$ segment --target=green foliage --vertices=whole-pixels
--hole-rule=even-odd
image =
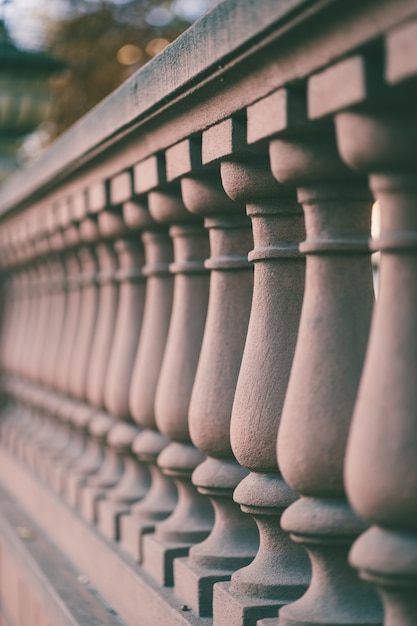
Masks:
[[[66,72],[54,78],[51,85],[55,98],[55,104],[51,115],[52,129],[52,139],[61,133],[118,86],[131,74],[144,64],[168,42],[172,41],[190,24],[175,17],[167,24],[160,26],[152,26],[144,20],[153,6],[162,7],[162,2],[134,0],[120,6],[104,0],[94,4],[86,0],[72,0],[76,9],[70,18],[63,21],[51,23],[48,28],[47,49],[53,56],[64,61],[68,68]],[[169,3],[164,6],[169,10]],[[121,52],[122,47],[129,45]]]

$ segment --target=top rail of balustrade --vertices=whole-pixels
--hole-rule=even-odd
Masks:
[[[284,85],[301,79],[361,46],[376,39],[380,33],[416,12],[416,0],[290,0],[222,0],[161,53],[131,77],[59,138],[34,164],[17,173],[2,186],[0,197],[0,216],[5,217],[12,211],[26,206],[58,189],[80,175],[104,180],[132,166],[149,155],[154,154],[232,114],[244,113],[245,107]]]

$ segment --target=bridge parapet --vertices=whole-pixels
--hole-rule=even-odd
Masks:
[[[0,203],[0,262],[3,273],[3,317],[0,340],[3,400],[1,411],[0,587],[2,623],[12,626],[79,624],[257,626],[412,626],[417,615],[416,440],[416,261],[417,29],[415,0],[318,1],[224,0],[59,139],[39,161],[3,185]],[[373,293],[371,251],[381,251],[378,300]],[[371,210],[377,200],[381,211],[381,234],[371,240]]]

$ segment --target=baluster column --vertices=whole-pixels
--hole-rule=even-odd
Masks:
[[[65,267],[65,243],[58,211],[56,206],[52,206],[49,213],[48,226],[51,252],[54,258],[54,265],[51,288],[51,300],[50,317],[48,321],[49,330],[48,337],[48,349],[43,360],[42,382],[45,386],[37,408],[41,414],[43,425],[42,431],[36,445],[34,461],[37,471],[42,464],[43,453],[54,440],[56,435],[55,423],[51,417],[49,407],[56,397],[54,389],[54,380],[56,368],[60,357],[60,347],[64,329],[67,306],[67,281]]]
[[[1,241],[1,258],[2,276],[5,293],[5,300],[4,321],[2,329],[1,348],[1,359],[2,377],[5,384],[11,368],[11,358],[12,350],[16,342],[20,325],[20,317],[24,309],[17,301],[22,298],[24,292],[22,288],[24,273],[16,257],[13,242],[16,225],[12,220],[11,224],[3,225],[3,229]]]
[[[99,442],[90,432],[94,422],[98,422],[102,425],[111,423],[110,418],[99,412],[104,410],[104,395],[105,381],[115,325],[117,312],[119,284],[115,279],[117,267],[117,261],[113,241],[100,241],[96,247],[96,255],[99,267],[97,279],[99,286],[98,314],[96,328],[91,349],[90,359],[86,381],[86,399],[89,405],[90,420],[83,426],[86,430],[86,447],[84,452],[68,473],[66,483],[66,495],[68,502],[74,506],[78,507],[80,503],[79,495],[81,487],[86,484],[87,477],[97,472],[100,468],[103,461],[102,438],[102,430],[100,429]]]
[[[51,305],[48,323],[49,327],[48,348],[47,353],[43,360],[42,366],[41,381],[49,390],[53,385],[55,367],[57,360],[59,345],[65,317],[66,297],[66,290],[65,271],[63,255],[63,250],[65,245],[60,223],[58,221],[55,207],[51,206],[48,211],[47,222],[50,249],[52,258],[51,295]]]
[[[1,352],[1,359],[2,375],[6,381],[9,372],[11,367],[11,360],[12,346],[14,346],[13,335],[17,333],[17,329],[19,325],[18,318],[22,308],[17,303],[17,299],[22,296],[22,289],[21,285],[23,276],[22,263],[18,260],[15,241],[17,229],[16,218],[8,223],[3,225],[2,229],[1,244],[1,258],[2,274],[7,294],[11,296],[10,300],[6,298],[5,321],[6,325],[2,329]]]
[[[117,273],[120,266],[120,255],[115,249],[115,242],[126,234],[126,228],[120,216],[120,207],[111,205],[106,181],[99,181],[90,186],[87,193],[89,214],[96,214],[99,232],[102,238],[111,241],[111,249],[115,256],[110,262],[112,267],[110,281],[105,290],[101,288],[100,292],[109,297],[108,320],[104,314],[103,338],[107,344],[107,352],[105,361],[96,373],[94,367],[87,382],[87,392],[92,403],[100,406],[102,410],[96,413],[89,424],[87,455],[87,469],[79,483],[77,473],[69,482],[77,483],[71,489],[75,490],[74,499],[77,505],[88,520],[92,522],[97,520],[97,502],[105,496],[105,491],[117,485],[123,473],[123,464],[122,459],[115,449],[108,445],[107,438],[111,428],[115,426],[115,418],[107,411],[106,400],[106,380],[115,348],[115,332],[119,317],[120,294],[123,290]]]
[[[97,263],[94,247],[98,235],[97,226],[94,220],[86,216],[85,194],[72,197],[71,208],[74,220],[76,220],[81,244],[77,254],[80,264],[80,298],[77,322],[68,368],[67,386],[68,396],[62,406],[60,416],[63,421],[68,432],[68,443],[55,458],[55,468],[53,472],[53,485],[56,490],[63,492],[65,488],[65,477],[68,470],[71,466],[82,453],[85,445],[82,433],[83,428],[90,418],[90,410],[84,405],[86,378],[90,357],[92,341],[95,330],[97,316],[98,294],[98,288],[96,280],[97,270]]]
[[[4,266],[7,267],[9,288],[13,299],[7,301],[9,322],[5,329],[2,344],[2,389],[8,404],[7,412],[3,414],[1,429],[1,437],[6,446],[10,445],[14,435],[25,423],[25,414],[18,407],[12,393],[13,381],[13,368],[16,352],[16,348],[23,334],[30,304],[30,298],[28,282],[28,271],[16,245],[17,241],[18,225],[15,220],[9,225],[4,237],[5,243],[2,255],[4,259]]]
[[[31,422],[30,417],[17,393],[19,385],[18,377],[20,356],[24,349],[31,312],[33,310],[34,294],[30,281],[35,274],[29,260],[32,254],[27,229],[23,229],[23,222],[16,221],[12,230],[10,246],[13,262],[20,271],[18,299],[16,303],[17,308],[13,331],[7,349],[8,375],[4,382],[7,394],[11,401],[10,416],[4,435],[8,447],[13,450],[19,440],[20,433],[24,433],[26,427],[30,426]]]
[[[82,293],[80,260],[78,256],[81,241],[78,226],[79,220],[75,217],[70,197],[64,197],[55,205],[55,220],[60,233],[62,256],[64,275],[62,284],[65,300],[64,316],[59,341],[56,349],[54,366],[52,372],[51,384],[52,390],[44,397],[42,410],[45,418],[50,421],[49,434],[35,451],[37,470],[44,479],[52,485],[57,486],[58,465],[63,451],[67,449],[71,443],[71,429],[66,419],[75,406],[68,396],[69,386],[69,370],[73,347],[79,327],[79,318],[81,307],[81,297]]]
[[[80,221],[79,226],[79,231],[83,246],[79,253],[82,266],[82,294],[80,308],[79,326],[73,349],[70,368],[69,390],[74,400],[72,409],[67,414],[67,424],[71,432],[70,437],[70,444],[64,451],[64,458],[60,462],[57,477],[57,487],[64,496],[67,491],[68,479],[74,467],[85,451],[87,430],[93,414],[91,407],[85,404],[87,393],[87,377],[93,366],[92,359],[92,350],[98,319],[99,289],[97,278],[99,269],[96,251],[96,247],[99,236],[96,218],[87,214],[86,194],[82,192],[73,199],[73,209]]]
[[[127,172],[114,178],[110,183],[110,193],[107,206],[110,210],[99,213],[99,224],[102,231],[116,238],[114,247],[118,258],[118,269],[115,276],[119,284],[119,301],[109,362],[104,381],[104,403],[106,408],[117,420],[107,433],[108,446],[107,459],[98,474],[91,477],[90,486],[83,490],[83,508],[90,521],[98,521],[100,530],[114,540],[119,534],[118,521],[122,512],[129,508],[130,504],[143,497],[149,487],[149,477],[146,468],[138,463],[131,451],[131,443],[138,432],[130,422],[128,401],[131,377],[142,321],[145,292],[145,284],[142,272],[143,262],[143,250],[137,233],[130,232],[123,220],[122,211],[123,200],[131,196],[131,174]],[[119,482],[117,475],[120,463],[122,467],[122,475]],[[103,420],[100,419],[99,436],[101,438],[101,428]]]
[[[14,260],[11,243],[11,229],[10,224],[3,227],[0,243],[0,259],[2,286],[2,290],[4,301],[4,306],[2,314],[2,324],[0,344],[1,391],[5,405],[8,401],[6,389],[8,373],[10,366],[10,356],[11,346],[14,345],[14,339],[16,331],[19,326],[19,316],[21,312],[21,305],[20,301],[22,280],[22,273],[19,267]],[[6,429],[5,424],[7,420],[7,409],[3,408],[3,417],[0,434],[2,438]]]
[[[171,441],[158,456],[158,464],[166,475],[174,480],[178,491],[178,501],[171,515],[155,525],[155,533],[143,537],[143,566],[160,584],[171,585],[173,581],[173,559],[178,556],[185,556],[188,552],[190,545],[205,538],[211,529],[213,514],[211,505],[207,499],[199,494],[191,483],[191,475],[196,466],[205,458],[191,443],[188,425],[189,404],[199,356],[207,311],[208,291],[208,274],[204,267],[204,261],[208,256],[208,239],[199,219],[187,212],[181,200],[179,181],[173,181],[148,194],[150,213],[155,220],[165,224],[170,223],[170,235],[173,241],[174,261],[169,267],[174,276],[174,288],[173,305],[167,341],[155,399],[155,411],[156,423],[160,432]]]
[[[54,461],[70,443],[70,430],[63,420],[68,412],[73,409],[73,405],[68,396],[69,390],[68,383],[72,351],[78,330],[81,299],[81,268],[78,254],[80,243],[80,236],[77,222],[71,208],[70,201],[67,197],[56,206],[58,224],[61,226],[65,249],[64,254],[64,261],[67,292],[65,314],[56,363],[53,385],[55,393],[51,395],[46,411],[55,427],[55,436],[51,436],[46,445],[42,447],[42,452],[39,459],[39,471],[48,483],[55,485],[56,474]]]
[[[104,398],[106,376],[110,359],[117,316],[119,291],[119,282],[115,279],[118,263],[117,256],[114,250],[114,238],[120,234],[120,221],[117,216],[113,219],[111,208],[108,204],[106,181],[98,181],[89,186],[85,191],[85,208],[88,221],[93,222],[96,242],[95,253],[98,265],[96,277],[98,288],[97,318],[95,331],[93,335],[85,383],[85,399],[88,404],[74,415],[74,424],[85,443],[84,451],[66,473],[65,496],[70,504],[80,507],[82,503],[82,488],[86,485],[88,477],[102,471],[106,437],[114,421],[105,411]],[[121,462],[114,453],[109,453],[115,462],[108,464],[109,471],[106,484],[114,485],[120,478],[122,470]]]
[[[307,239],[300,244],[300,251],[307,256],[305,290],[296,349],[279,429],[277,455],[284,479],[302,496],[283,513],[281,524],[294,542],[305,547],[312,563],[312,578],[308,591],[298,600],[280,609],[278,623],[284,625],[341,624],[379,624],[381,615],[377,598],[357,578],[347,563],[347,553],[352,540],[363,529],[363,523],[352,511],[346,501],[343,484],[343,461],[347,436],[365,351],[373,302],[373,286],[369,247],[371,198],[365,181],[355,175],[338,159],[332,124],[307,122],[305,94],[289,90],[274,94],[251,109],[249,118],[268,114],[272,119],[288,120],[270,142],[270,155],[273,174],[281,183],[297,188],[298,199],[304,210]]]
[[[36,340],[35,354],[32,365],[32,377],[35,382],[31,396],[32,414],[34,418],[34,425],[26,444],[26,462],[36,470],[37,469],[43,443],[55,434],[50,427],[50,421],[45,415],[45,404],[47,408],[50,398],[51,390],[43,385],[52,383],[57,348],[61,332],[65,307],[65,296],[64,273],[62,262],[59,258],[59,248],[62,244],[62,235],[57,230],[58,226],[53,205],[45,209],[44,235],[38,248],[46,257],[47,266],[42,284],[42,290],[44,294],[43,313],[39,321],[39,328]]]
[[[374,311],[366,359],[349,437],[345,469],[347,493],[354,510],[372,526],[356,541],[350,554],[350,560],[363,579],[375,585],[384,604],[384,626],[412,626],[417,620],[417,476],[416,465],[417,427],[415,371],[416,366],[417,248],[416,177],[417,156],[416,147],[417,127],[415,94],[417,70],[415,59],[407,47],[407,42],[414,42],[417,32],[415,21],[399,27],[387,35],[384,62],[375,68],[370,57],[357,56],[335,66],[316,78],[316,90],[327,89],[328,80],[363,85],[362,102],[357,104],[356,94],[346,89],[343,107],[333,101],[339,151],[346,163],[368,175],[370,186],[381,210],[381,232],[374,246],[381,252],[379,292]]]
[[[121,481],[107,492],[105,499],[98,504],[98,520],[101,531],[112,539],[118,539],[120,532],[119,522],[120,516],[129,511],[131,504],[144,497],[149,487],[149,474],[145,465],[137,460],[132,450],[132,443],[138,431],[131,419],[129,405],[129,393],[136,353],[142,326],[146,292],[146,280],[143,272],[144,256],[140,233],[137,229],[130,229],[123,218],[123,203],[132,197],[132,173],[128,171],[117,176],[110,181],[110,202],[113,207],[117,207],[116,214],[112,214],[113,221],[117,214],[118,223],[127,237],[116,241],[115,248],[119,256],[119,269],[116,275],[121,282],[120,291],[120,299],[111,358],[105,380],[105,389],[104,398],[107,407],[114,416],[124,421],[111,428],[107,441],[121,458],[123,463],[123,473]],[[133,262],[123,263],[123,257],[128,260],[130,255]]]
[[[234,498],[245,513],[252,515],[259,529],[260,545],[254,561],[232,574],[230,583],[215,584],[213,598],[213,623],[217,626],[253,626],[258,619],[275,615],[282,604],[301,595],[309,580],[308,559],[280,528],[280,518],[285,508],[296,499],[296,495],[282,479],[276,458],[275,443],[295,346],[304,287],[304,260],[299,253],[298,246],[304,234],[303,216],[293,191],[280,185],[272,176],[266,148],[256,146],[252,155],[247,147],[247,156],[221,163],[222,182],[227,193],[234,199],[246,203],[247,212],[252,221],[254,248],[248,256],[254,263],[254,288],[248,332],[232,410],[231,427],[231,439],[232,449],[239,463],[250,471],[235,489]]]
[[[24,340],[22,339],[16,364],[18,376],[14,384],[14,393],[23,405],[23,409],[28,417],[28,428],[22,431],[22,436],[16,443],[16,454],[24,456],[27,441],[37,429],[37,421],[33,414],[31,403],[31,398],[34,387],[30,380],[34,363],[36,359],[38,338],[42,330],[42,320],[44,316],[47,299],[43,288],[47,282],[47,264],[42,254],[42,246],[39,246],[39,241],[43,236],[43,224],[38,206],[36,211],[32,214],[28,230],[28,237],[30,244],[28,261],[34,268],[29,285],[31,293],[31,299],[28,317],[28,324]]]
[[[230,444],[230,422],[233,399],[247,331],[253,289],[253,265],[248,262],[247,255],[253,244],[250,219],[246,216],[244,203],[231,200],[224,191],[221,183],[219,157],[225,157],[238,144],[241,127],[235,120],[228,120],[205,132],[201,140],[186,140],[169,149],[167,163],[181,175],[182,198],[188,210],[204,217],[210,240],[210,257],[204,264],[211,272],[208,311],[201,351],[190,403],[189,416],[190,434],[194,444],[208,458],[194,470],[192,479],[201,494],[209,498],[215,510],[215,523],[207,539],[191,547],[188,558],[176,559],[174,563],[175,593],[200,615],[210,615],[212,611],[212,587],[216,581],[228,580],[234,570],[251,562],[258,548],[258,532],[252,518],[242,513],[239,506],[233,501],[233,490],[248,472],[235,461]]]
[[[26,411],[30,419],[28,428],[23,432],[15,452],[31,465],[32,453],[35,446],[34,442],[39,432],[42,423],[36,407],[41,391],[37,383],[40,377],[40,362],[44,348],[44,344],[48,328],[47,324],[50,302],[50,291],[49,287],[51,276],[48,256],[49,246],[47,235],[44,207],[38,207],[35,216],[32,233],[33,250],[38,270],[35,288],[35,295],[29,319],[30,329],[25,339],[28,344],[28,349],[25,355],[25,345],[22,341],[24,357],[21,362],[21,370],[24,374],[24,380],[19,384],[18,393],[26,407]]]
[[[144,429],[133,440],[132,448],[139,460],[147,464],[151,477],[151,486],[145,497],[132,507],[130,514],[121,518],[121,546],[140,563],[142,559],[142,539],[144,535],[153,531],[155,523],[168,517],[176,505],[177,497],[176,489],[171,479],[163,474],[157,463],[158,454],[169,444],[168,439],[159,432],[156,425],[154,403],[167,338],[172,307],[173,283],[173,276],[169,271],[169,266],[172,261],[172,242],[164,225],[153,222],[150,216],[147,203],[147,193],[158,185],[163,174],[160,159],[156,155],[136,165],[134,169],[134,185],[136,196],[135,200],[125,203],[123,208],[126,221],[133,227],[143,227],[142,239],[144,246],[146,263],[143,270],[147,278],[146,298],[142,331],[135,362],[130,391],[130,408],[133,419]]]

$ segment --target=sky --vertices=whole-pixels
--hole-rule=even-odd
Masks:
[[[23,48],[33,49],[37,49],[41,48],[43,44],[45,24],[45,19],[59,19],[65,17],[67,10],[66,3],[59,0],[6,0],[6,4],[4,0],[0,10],[7,24],[10,33],[16,43]]]
[[[56,20],[64,18],[68,13],[68,3],[64,0],[0,0],[0,14],[6,22],[10,33],[16,44],[23,48],[30,49],[41,49],[43,44],[45,24],[48,19]],[[191,23],[206,11],[214,0],[174,0],[172,7],[173,11]],[[116,4],[125,4],[129,0],[111,0]]]

